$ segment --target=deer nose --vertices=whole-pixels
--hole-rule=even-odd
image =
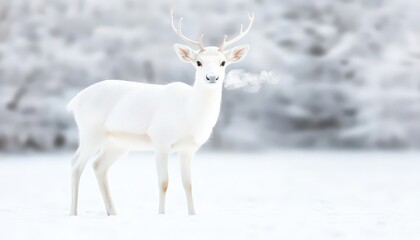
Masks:
[[[219,81],[219,76],[215,74],[207,74],[206,76],[206,80],[207,79],[209,83],[215,83],[218,79]]]

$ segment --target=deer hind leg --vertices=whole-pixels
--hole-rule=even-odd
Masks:
[[[166,193],[168,186],[168,163],[169,151],[163,150],[161,150],[156,152],[156,156],[157,172],[158,177],[159,197],[159,214],[164,214],[165,212],[165,203]]]
[[[78,198],[80,178],[83,171],[85,167],[87,162],[93,154],[94,154],[98,151],[98,147],[96,147],[92,145],[86,145],[81,143],[73,158],[72,163],[72,199],[70,215],[77,215],[78,202]]]
[[[114,163],[124,155],[126,154],[126,151],[122,149],[112,146],[108,145],[103,148],[101,153],[98,158],[94,161],[93,166],[96,176],[99,188],[101,192],[106,209],[108,215],[116,215],[116,211],[112,200],[108,182],[108,171],[112,164]]]
[[[193,154],[194,153],[188,152],[180,152],[179,155],[180,165],[181,169],[182,181],[185,192],[186,198],[187,199],[188,213],[190,215],[195,215],[195,211],[193,199],[192,194],[192,190],[191,169],[191,162]]]

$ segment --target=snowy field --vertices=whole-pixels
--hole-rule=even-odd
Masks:
[[[360,152],[356,153],[340,152],[309,152],[287,151],[271,153],[201,153],[196,156],[193,165],[194,194],[197,212],[197,216],[188,216],[176,158],[170,160],[170,180],[167,198],[167,215],[157,215],[157,187],[154,161],[152,154],[132,154],[115,164],[110,173],[110,182],[115,204],[119,215],[115,217],[106,216],[104,207],[92,170],[89,165],[82,177],[78,217],[68,217],[70,201],[70,154],[61,153],[52,155],[28,154],[21,156],[0,154],[0,240],[27,239],[169,239],[173,240],[206,239],[355,239],[396,239],[401,240],[420,239],[420,153],[410,152]]]

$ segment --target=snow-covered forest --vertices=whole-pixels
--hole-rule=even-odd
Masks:
[[[77,0],[0,0],[0,150],[14,151],[24,149],[48,150],[74,147],[77,143],[77,130],[71,114],[65,111],[65,104],[81,89],[93,83],[106,79],[121,79],[152,83],[166,83],[176,81],[193,82],[194,69],[176,57],[171,45],[180,41],[170,28],[169,8],[174,4],[176,17],[184,16],[184,32],[190,36],[198,36],[201,32],[205,33],[204,41],[208,45],[219,45],[225,34],[236,35],[241,23],[247,24],[246,10],[255,12],[255,21],[252,30],[241,42],[251,44],[250,53],[244,61],[229,69],[223,100],[221,116],[207,147],[215,149],[250,149],[292,147],[331,148],[420,148],[420,24],[420,0],[289,0],[285,1],[269,0],[194,1],[190,0],[162,1],[128,0]]]

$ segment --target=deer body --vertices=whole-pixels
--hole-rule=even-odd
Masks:
[[[230,64],[242,60],[248,51],[248,45],[240,46],[224,52],[224,47],[238,40],[238,37],[226,43],[226,35],[222,47],[203,47],[202,42],[194,41],[187,38],[181,33],[181,29],[176,29],[172,20],[172,26],[175,32],[185,40],[200,46],[200,51],[195,51],[186,46],[175,44],[174,48],[180,59],[193,64],[197,70],[193,87],[179,82],[163,85],[157,85],[115,80],[107,80],[94,84],[83,90],[71,100],[67,107],[69,111],[73,112],[79,131],[80,144],[72,163],[72,196],[71,215],[77,215],[78,192],[80,177],[87,162],[91,157],[95,158],[93,166],[106,208],[108,215],[115,215],[116,211],[112,201],[108,183],[107,173],[112,164],[130,151],[147,150],[155,151],[158,177],[159,195],[159,213],[165,213],[165,198],[168,185],[168,157],[171,152],[177,152],[180,159],[182,180],[187,199],[188,211],[190,215],[195,214],[192,194],[191,171],[191,159],[200,146],[207,141],[218,119],[222,96],[223,81],[225,74],[225,67]],[[246,34],[252,24],[253,16],[249,15],[251,23],[246,31],[242,33],[242,26],[240,37]]]
[[[192,87],[186,84],[178,82],[165,85],[156,85],[116,80],[106,80],[93,85],[80,92],[69,105],[75,116],[80,132],[95,132],[97,144],[107,142],[130,151],[137,150],[154,150],[157,146],[164,145],[169,151],[194,151],[208,139],[219,115],[222,91],[221,86],[210,90],[204,90]],[[203,95],[202,91],[207,91]]]

